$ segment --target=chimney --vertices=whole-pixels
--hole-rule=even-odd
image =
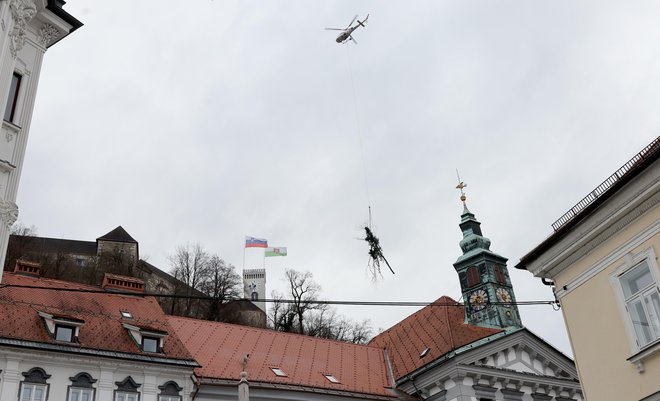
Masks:
[[[35,277],[39,278],[41,275],[41,264],[37,262],[31,262],[26,260],[18,259],[15,265],[14,273],[27,276]]]
[[[127,292],[131,292],[140,294],[144,293],[144,281],[140,279],[132,277],[124,276],[117,275],[109,273],[105,273],[102,285],[102,288],[107,291]]]

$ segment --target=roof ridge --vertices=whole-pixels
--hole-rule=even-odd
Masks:
[[[6,276],[10,276],[21,279],[28,279],[36,281],[42,281],[54,283],[62,283],[67,284],[74,287],[79,287],[97,290],[101,291],[103,290],[100,286],[69,281],[58,279],[43,277],[29,277],[21,274],[17,274],[13,272],[5,271],[4,274]],[[3,279],[3,288],[29,288],[32,286],[26,286],[6,283]],[[38,289],[51,290],[58,289],[58,287],[54,287],[42,288],[44,286],[33,286],[39,288],[33,288]]]
[[[11,234],[11,236],[16,237],[27,238],[31,238],[37,240],[45,240],[60,241],[79,242],[93,244],[95,244],[95,241],[78,240],[76,239],[62,238],[48,237],[36,235],[29,235]]]
[[[453,350],[455,348],[455,344],[453,332],[453,325],[451,324],[449,315],[448,308],[444,308],[445,316],[445,318],[447,322],[449,336],[450,344],[450,345]]]
[[[432,307],[436,307],[440,306],[446,308],[453,305],[434,305],[444,298],[446,298],[453,302],[458,306],[462,305],[451,297],[446,295],[442,295],[437,299],[433,301],[399,321],[380,333],[373,337],[369,342],[370,343],[375,339],[380,336],[390,331],[394,328],[397,327],[409,319],[413,318],[415,316],[423,313],[427,308]]]
[[[137,241],[120,225],[114,229],[102,236],[97,238],[97,241],[102,240],[110,241],[114,242],[137,243]]]

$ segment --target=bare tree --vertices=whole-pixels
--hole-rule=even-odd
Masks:
[[[304,322],[306,313],[312,310],[319,309],[320,305],[314,301],[318,300],[321,288],[320,285],[313,281],[312,273],[308,271],[303,273],[292,269],[285,270],[285,279],[288,283],[291,297],[291,302],[290,306],[292,311],[295,315],[297,320],[297,331],[301,334],[305,334],[305,329]]]
[[[294,323],[296,316],[292,309],[290,304],[283,302],[283,295],[277,291],[273,290],[271,294],[272,299],[274,300],[271,306],[269,319],[269,323],[272,329],[276,331],[290,332],[294,332]]]
[[[350,336],[349,341],[356,344],[366,344],[371,339],[372,335],[372,330],[370,321],[367,319],[365,319],[360,322],[353,322],[350,329]]]
[[[220,314],[221,310],[221,306],[230,300],[237,299],[241,296],[241,276],[235,271],[235,267],[231,264],[227,265],[224,260],[217,255],[211,255],[207,262],[206,274],[202,279],[199,289],[210,297],[210,304],[206,316],[206,320],[227,321]]]
[[[371,329],[369,320],[366,319],[360,322],[355,322],[349,318],[339,314],[334,308],[327,307],[310,315],[306,324],[306,333],[311,336],[330,339],[358,344],[366,344],[371,337]]]
[[[169,256],[171,270],[171,274],[185,285],[185,288],[179,288],[178,290],[183,292],[188,298],[185,299],[184,306],[182,313],[186,316],[193,316],[192,311],[193,305],[198,303],[193,303],[192,297],[196,290],[200,290],[202,285],[209,273],[209,262],[210,256],[203,247],[198,243],[178,246],[174,254]],[[173,302],[172,306],[173,312],[176,307],[177,302]],[[198,312],[193,314],[198,316]]]
[[[16,260],[27,256],[30,246],[33,244],[37,234],[37,228],[34,226],[27,226],[20,222],[16,222],[11,228],[10,234],[11,234],[6,253],[4,270],[13,270],[15,265]]]
[[[370,338],[372,330],[368,319],[360,322],[356,322],[340,314],[333,308],[319,301],[321,287],[313,281],[312,275],[309,271],[304,273],[288,268],[285,273],[290,299],[284,299],[285,295],[273,290],[271,294],[272,302],[268,319],[269,326],[276,331],[293,332],[323,338],[362,344],[366,343]]]

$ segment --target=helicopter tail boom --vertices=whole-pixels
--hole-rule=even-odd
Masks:
[[[363,21],[360,21],[358,18],[357,22],[358,22],[360,26],[365,27],[367,27],[363,24],[367,22],[369,15],[368,13],[367,15]]]

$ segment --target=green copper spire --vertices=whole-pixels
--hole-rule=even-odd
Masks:
[[[474,215],[467,207],[465,194],[463,190],[467,185],[461,181],[459,176],[459,183],[457,187],[461,192],[461,200],[463,204],[463,211],[459,225],[463,235],[459,245],[463,253],[453,265],[458,274],[465,304],[466,323],[487,327],[502,328],[517,328],[522,327],[519,312],[515,303],[515,297],[506,265],[507,259],[495,253],[490,250],[491,240],[483,236],[479,222]]]

